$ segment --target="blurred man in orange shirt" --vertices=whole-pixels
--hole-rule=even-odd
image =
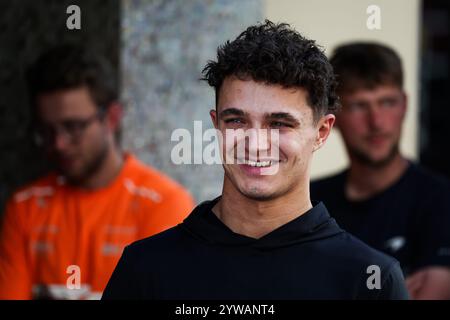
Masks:
[[[116,138],[121,118],[121,108],[117,101],[117,89],[110,69],[106,62],[90,54],[83,49],[72,46],[63,46],[54,49],[41,57],[29,71],[29,83],[37,136],[49,155],[57,170],[16,192],[8,203],[3,218],[0,236],[0,299],[94,299],[99,298],[125,246],[134,241],[162,231],[181,222],[194,206],[193,200],[185,189],[161,173],[144,165],[132,155],[121,151]]]

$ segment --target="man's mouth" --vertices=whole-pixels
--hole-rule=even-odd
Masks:
[[[256,161],[252,160],[240,160],[236,163],[238,163],[240,168],[247,174],[253,176],[269,175],[273,175],[277,173],[280,161],[276,160],[260,160]]]
[[[253,167],[263,167],[261,168],[268,167],[269,167],[275,162],[271,160],[265,161],[255,161],[247,160],[243,163],[246,165]]]
[[[385,135],[376,135],[372,136],[370,136],[366,139],[370,142],[369,143],[376,145],[384,143],[387,139],[387,136]]]

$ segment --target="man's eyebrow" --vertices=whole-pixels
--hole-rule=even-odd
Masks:
[[[228,115],[232,115],[243,116],[245,115],[244,111],[241,110],[236,108],[229,108],[224,110],[219,113],[219,117],[223,117]]]
[[[378,99],[377,101],[395,100],[399,100],[401,98],[395,95],[386,95],[388,96],[384,96]]]
[[[300,125],[300,121],[295,118],[292,114],[284,112],[276,112],[278,113],[273,113],[266,115],[266,118],[272,119],[276,119],[285,120],[291,122],[295,124]]]

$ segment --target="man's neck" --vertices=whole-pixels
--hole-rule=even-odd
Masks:
[[[123,163],[124,161],[122,152],[116,147],[112,147],[108,152],[102,164],[99,166],[98,170],[78,185],[81,188],[91,190],[99,189],[108,185],[116,178],[122,168]]]
[[[221,199],[213,208],[214,214],[226,225],[234,232],[243,235],[256,239],[260,238],[283,225],[293,220],[312,208],[309,193],[309,185],[307,184],[301,188],[290,193],[272,200],[261,201],[252,199],[247,197],[241,193],[226,179],[224,183],[224,187]]]
[[[388,188],[396,182],[405,172],[408,166],[408,161],[399,154],[398,154],[388,163],[381,167],[377,167],[362,163],[355,160],[352,160],[345,188],[346,197],[350,200],[357,201],[365,200]]]

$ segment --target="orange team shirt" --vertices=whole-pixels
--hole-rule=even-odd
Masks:
[[[146,166],[131,155],[126,155],[124,165],[120,173],[110,185],[93,191],[84,190],[64,184],[64,180],[55,174],[51,174],[16,192],[7,204],[0,236],[0,299],[27,299],[36,298],[65,299],[96,299],[100,297],[120,257],[124,247],[132,242],[160,232],[178,224],[190,213],[194,206],[193,199],[184,188],[166,176],[152,168]]]

